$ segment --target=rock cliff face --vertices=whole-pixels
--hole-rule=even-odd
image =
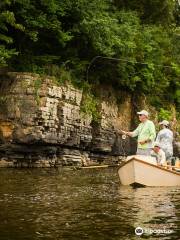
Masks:
[[[81,106],[83,102],[83,92],[70,85],[62,86],[57,85],[53,78],[45,77],[43,78],[36,74],[22,73],[9,73],[0,77],[0,166],[39,167],[50,167],[52,166],[92,164],[99,162],[109,163],[109,164],[117,162],[122,155],[129,154],[131,149],[129,139],[122,140],[121,135],[117,133],[117,128],[130,129],[131,127],[132,112],[131,96],[125,93],[115,93],[112,89],[106,88],[98,89],[100,100],[98,108],[100,117],[97,122],[93,121],[92,116],[82,114],[81,110]],[[115,97],[117,94],[121,95],[122,100],[118,105]]]

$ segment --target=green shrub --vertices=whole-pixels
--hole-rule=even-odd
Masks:
[[[163,109],[165,108],[160,108],[160,110],[158,116],[159,121],[165,120],[169,120],[167,121],[171,120],[172,116],[172,115],[171,111],[167,110]]]
[[[83,97],[80,110],[81,112],[82,113],[86,115],[92,116],[92,118],[95,122],[99,122],[98,121],[100,117],[100,113],[98,111],[98,101],[93,95],[89,93],[85,93],[83,96]]]

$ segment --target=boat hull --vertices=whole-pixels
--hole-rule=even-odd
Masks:
[[[121,184],[123,185],[142,186],[180,186],[180,174],[177,172],[170,170],[164,168],[150,163],[146,162],[134,157],[134,158],[131,159],[127,161],[119,168],[118,172]]]

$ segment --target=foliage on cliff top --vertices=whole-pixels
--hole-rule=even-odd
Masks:
[[[125,89],[138,93],[142,92],[146,94],[153,95],[153,103],[163,108],[169,102],[174,103],[178,108],[180,105],[180,81],[178,77],[180,72],[179,62],[180,50],[179,6],[177,0],[151,0],[125,0],[94,0],[90,1],[86,0],[39,0],[35,1],[25,0],[3,0],[0,4],[0,66],[8,65],[12,69],[22,71],[28,71],[43,72],[48,69],[53,74],[51,70],[54,66],[63,67],[70,72],[74,81],[86,81],[86,69],[92,58],[98,55],[123,59],[122,61],[99,59],[93,64],[89,71],[89,82],[95,82],[112,84],[117,89]]]

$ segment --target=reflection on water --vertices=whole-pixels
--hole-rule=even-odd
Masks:
[[[143,188],[133,189],[130,187],[120,186],[117,173],[117,169],[94,169],[74,171],[70,170],[42,170],[36,169],[32,170],[4,169],[0,169],[0,240],[36,240],[43,239],[54,240],[58,239],[77,240],[82,239],[103,240],[138,239],[134,232],[135,228],[138,226],[149,229],[164,229],[173,230],[171,234],[164,234],[158,235],[154,233],[150,235],[144,234],[140,237],[146,239],[179,239],[180,234],[179,230],[180,208],[180,188],[176,187]]]

